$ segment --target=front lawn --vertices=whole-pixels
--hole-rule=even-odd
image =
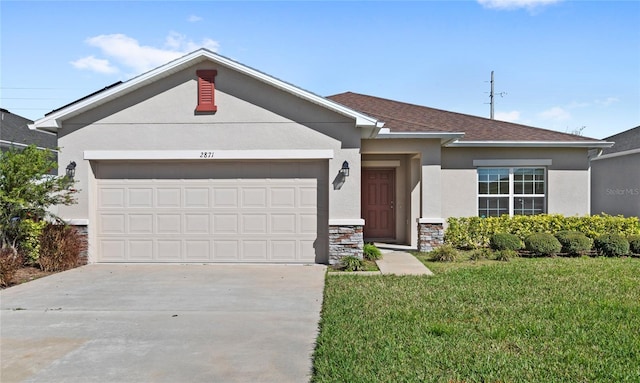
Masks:
[[[510,262],[458,265],[432,277],[327,275],[322,316],[314,359],[313,382],[636,382],[640,381],[640,258],[552,258],[524,259],[516,258]]]

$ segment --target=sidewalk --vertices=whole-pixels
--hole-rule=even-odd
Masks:
[[[409,275],[433,275],[433,273],[411,254],[403,251],[390,251],[386,252],[384,250],[382,259],[375,261],[382,274]]]

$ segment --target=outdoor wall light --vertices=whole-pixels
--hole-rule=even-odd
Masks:
[[[350,172],[349,163],[346,161],[344,161],[342,165],[342,168],[340,169],[340,173],[346,177],[349,176],[349,170]]]
[[[75,175],[76,163],[75,161],[72,161],[67,165],[66,170],[66,176],[73,180]]]

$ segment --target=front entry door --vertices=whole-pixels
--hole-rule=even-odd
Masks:
[[[362,216],[365,221],[364,232],[364,238],[391,239],[395,239],[395,213],[394,209],[395,197],[395,169],[383,169],[363,168],[362,173]]]

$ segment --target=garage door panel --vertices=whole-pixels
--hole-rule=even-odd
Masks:
[[[185,188],[185,208],[208,208],[210,204],[210,193],[209,188]]]
[[[100,218],[100,224],[103,233],[108,234],[124,234],[126,231],[125,225],[126,215],[124,214],[103,214]]]
[[[99,208],[125,208],[125,191],[122,187],[114,188],[107,187],[99,190],[98,203]]]
[[[182,218],[180,214],[156,214],[156,225],[158,234],[182,234],[182,229],[181,220]]]
[[[214,222],[213,229],[213,235],[226,234],[239,234],[239,223],[238,214],[223,214],[214,214],[213,218]]]
[[[126,242],[125,240],[100,240],[98,245],[101,257],[101,260],[108,262],[111,261],[126,261],[126,254],[125,250]]]
[[[97,235],[98,260],[102,262],[315,262],[317,255],[318,238],[326,238],[326,212],[318,212],[318,206],[325,203],[327,196],[319,198],[316,185],[326,183],[326,165],[303,163],[276,163],[207,165],[199,163],[177,165],[164,169],[165,163],[143,164],[108,164],[105,172],[100,162],[97,177]],[[135,179],[117,179],[118,174],[139,177]],[[118,165],[123,170],[119,173],[115,170]],[[100,178],[106,174],[109,178]]]
[[[154,250],[153,241],[149,240],[128,240],[128,244],[127,248],[128,252],[128,257],[126,258],[130,261],[152,261],[153,259]]]
[[[185,240],[185,261],[189,262],[196,261],[208,261],[211,257],[211,245],[210,241],[206,240]]]
[[[178,239],[168,240],[158,240],[157,243],[156,253],[159,261],[182,261],[182,241]]]
[[[213,208],[237,208],[239,199],[238,196],[239,192],[238,188],[234,187],[216,187],[213,191]]]
[[[161,208],[181,208],[181,188],[174,188],[160,187],[156,189],[156,207]]]
[[[240,259],[239,246],[238,241],[222,240],[215,240],[213,247],[213,259],[216,261],[235,261]]]
[[[242,259],[249,261],[264,261],[268,260],[268,240],[245,240],[242,244]]]
[[[132,234],[154,234],[153,225],[154,218],[153,214],[139,214],[133,213],[128,215],[129,225],[128,232]]]
[[[153,207],[153,188],[128,188],[128,207],[133,207],[148,208]]]

